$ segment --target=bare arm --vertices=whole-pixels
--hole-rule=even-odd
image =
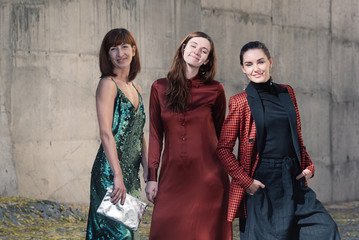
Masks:
[[[145,183],[147,183],[148,173],[148,156],[147,145],[145,135],[143,135],[142,146],[142,157],[141,162],[143,169],[143,176]]]
[[[113,184],[114,184],[113,191],[111,195],[111,202],[114,204],[121,200],[121,204],[125,204],[124,203],[126,196],[126,189],[123,180],[122,171],[120,166],[114,137],[112,133],[112,126],[113,116],[114,100],[117,93],[117,89],[115,85],[110,78],[105,78],[100,80],[96,93],[96,102],[97,114],[100,132],[100,136],[106,157],[108,161],[112,171],[114,175]]]
[[[142,154],[141,162],[143,169],[143,176],[145,183],[147,183],[148,173],[148,155],[147,144],[145,136],[145,134],[143,134],[142,143],[142,147],[141,156]],[[136,84],[135,85],[135,86],[138,91],[141,95],[142,97],[142,91],[140,86]]]

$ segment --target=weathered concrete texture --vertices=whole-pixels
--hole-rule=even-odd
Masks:
[[[11,68],[11,62],[9,61],[11,54],[9,49],[10,39],[9,30],[10,32],[9,15],[9,6],[0,2],[0,32],[1,36],[0,45],[0,112],[0,196],[10,196],[17,195],[18,193],[17,177],[14,163],[13,154],[10,124],[10,112],[6,105],[9,104],[10,98],[10,91],[8,91],[10,83],[9,78],[11,74],[10,70]]]
[[[266,43],[274,59],[273,78],[275,82],[290,84],[295,89],[301,115],[304,141],[316,167],[316,177],[309,182],[316,191],[319,199],[326,203],[359,199],[359,191],[355,176],[359,175],[359,120],[358,111],[359,81],[358,76],[359,54],[359,3],[352,0],[287,1],[239,0],[180,0],[145,0],[141,1],[129,0],[0,0],[0,88],[0,195],[17,195],[40,198],[72,203],[88,203],[90,172],[99,143],[95,104],[95,91],[99,79],[98,52],[103,37],[111,28],[126,27],[132,32],[139,46],[142,70],[135,81],[142,86],[143,97],[147,114],[150,86],[155,79],[165,77],[171,65],[175,51],[180,41],[190,32],[199,30],[207,32],[215,41],[218,63],[217,79],[223,83],[227,98],[242,91],[248,82],[239,65],[239,51],[242,45],[251,40],[258,40]],[[148,120],[144,131],[148,137]]]
[[[332,119],[332,126],[335,126],[336,131],[333,134],[332,158],[335,163],[333,167],[333,189],[335,189],[335,194],[333,194],[333,200],[338,201],[346,201],[352,199],[359,199],[359,193],[358,179],[359,167],[359,125],[358,121],[359,117],[359,106],[358,101],[354,102],[345,102],[333,104]]]
[[[345,201],[359,198],[359,187],[356,180],[359,173],[359,75],[359,18],[358,14],[359,8],[359,3],[356,1],[349,1],[344,3],[338,0],[332,0],[332,33],[331,56],[331,76],[332,96],[331,111],[332,149],[333,175],[333,189],[336,191],[333,194],[333,201]]]
[[[0,182],[1,180],[0,189],[0,196],[12,196],[17,195],[18,191],[17,187],[17,177],[13,160],[13,155],[11,137],[9,129],[9,122],[7,117],[7,113],[5,111],[4,102],[3,104],[4,95],[1,90],[4,88],[1,88],[0,91],[0,151],[1,155],[0,166]]]
[[[331,1],[327,0],[319,0],[314,2],[310,0],[292,1],[281,0],[272,1],[272,6],[273,22],[275,25],[286,26],[291,26],[297,28],[301,28],[310,29],[318,31],[328,31],[330,27],[331,11]],[[352,1],[343,1],[343,5],[344,4],[352,5],[349,3]]]
[[[272,27],[270,17],[269,15],[257,14],[249,14],[238,9],[211,9],[205,8],[202,12],[203,31],[207,32],[213,39],[215,43],[218,65],[217,79],[223,83],[225,88],[227,97],[232,96],[242,91],[248,83],[248,81],[242,71],[239,64],[239,52],[241,47],[247,42],[253,40],[259,40],[271,44],[271,35]],[[218,4],[222,1],[215,1]]]

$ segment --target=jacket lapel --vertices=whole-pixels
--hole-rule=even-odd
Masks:
[[[300,162],[301,162],[299,145],[297,127],[297,120],[296,111],[293,102],[287,89],[280,86],[280,85],[273,83],[276,91],[278,94],[279,99],[282,105],[287,113],[290,125],[292,138],[293,143],[296,154],[300,164]]]
[[[265,134],[264,133],[264,112],[262,102],[258,93],[254,86],[250,82],[245,90],[247,94],[247,99],[255,124],[257,131],[256,130],[257,136],[257,147],[259,155],[260,156],[262,155],[264,144],[265,139],[264,138]]]

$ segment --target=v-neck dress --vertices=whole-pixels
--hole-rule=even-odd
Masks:
[[[139,170],[142,154],[142,147],[143,129],[145,122],[145,114],[141,96],[138,92],[139,102],[137,109],[135,107],[115,83],[117,88],[117,95],[115,99],[112,126],[112,131],[116,144],[117,152],[125,186],[129,194],[140,197],[140,187]],[[96,212],[106,192],[106,188],[113,184],[113,173],[106,157],[102,144],[101,144],[94,162],[91,174],[90,205],[88,218],[87,233],[86,239],[110,239],[127,240],[134,239],[134,232],[122,225],[97,213]]]
[[[167,106],[165,92],[167,85],[167,79],[159,79],[152,84],[150,99],[149,171],[149,181],[157,181],[157,175],[159,170],[158,193],[154,205],[149,240],[227,240],[232,239],[232,232],[231,223],[226,221],[226,213],[229,184],[229,179],[216,155],[216,148],[221,127],[225,117],[226,105],[225,93],[222,84],[216,81],[205,84],[198,78],[188,80],[187,84],[191,97],[186,111],[182,113],[174,113]],[[161,161],[161,167],[158,171]]]

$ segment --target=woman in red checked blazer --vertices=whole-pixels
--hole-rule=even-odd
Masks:
[[[262,240],[281,239],[285,240],[308,239],[325,240],[340,239],[336,224],[320,202],[316,199],[316,195],[307,185],[306,181],[314,175],[314,166],[303,144],[300,117],[294,91],[290,86],[273,83],[270,73],[273,61],[267,48],[262,42],[248,42],[241,50],[240,55],[241,68],[250,81],[245,91],[230,98],[229,103],[229,113],[223,125],[217,149],[217,154],[226,170],[232,178],[230,189],[227,220],[231,221],[238,216],[240,220],[240,240]],[[239,142],[238,149],[238,160],[232,152],[238,137]]]

